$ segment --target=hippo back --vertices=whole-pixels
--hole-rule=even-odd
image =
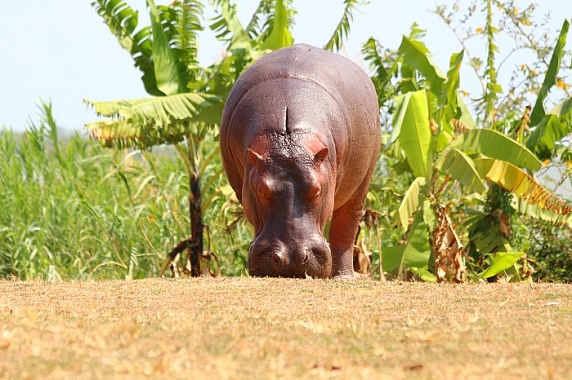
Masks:
[[[332,143],[336,162],[336,191],[342,191],[336,198],[336,203],[342,204],[353,192],[353,188],[345,188],[342,184],[346,183],[351,187],[358,186],[366,175],[379,150],[380,140],[379,109],[377,98],[373,84],[365,72],[356,64],[343,56],[304,44],[300,44],[278,50],[260,59],[251,65],[237,81],[230,93],[224,109],[221,124],[221,152],[229,180],[240,200],[240,187],[243,180],[244,158],[249,131],[245,130],[250,126],[241,123],[233,122],[235,111],[240,103],[250,91],[265,82],[291,80],[306,82],[316,86],[316,92],[321,92],[317,97],[307,97],[305,108],[311,108],[317,113],[324,109],[326,103],[336,104],[339,122],[331,123],[326,130],[321,129],[324,140]],[[280,93],[284,86],[276,86],[277,96],[286,96],[292,93]],[[324,101],[326,92],[334,102]],[[313,115],[307,115],[310,122]]]

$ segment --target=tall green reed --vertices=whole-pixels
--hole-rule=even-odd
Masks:
[[[51,105],[42,103],[40,123],[30,125],[24,133],[18,134],[4,128],[0,133],[0,277],[59,279],[81,279],[138,278],[156,275],[165,254],[183,237],[186,230],[185,210],[188,187],[182,164],[169,152],[147,153],[108,150],[84,138],[77,132],[64,139],[58,138],[58,128],[54,119]]]

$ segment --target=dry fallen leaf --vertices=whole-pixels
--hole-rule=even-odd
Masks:
[[[420,370],[424,368],[424,365],[420,363],[419,364],[415,364],[406,366],[405,365],[404,370],[409,371],[416,371]]]
[[[8,337],[4,337],[4,333],[2,337],[0,337],[0,349],[6,349],[10,346],[11,342],[10,338]]]

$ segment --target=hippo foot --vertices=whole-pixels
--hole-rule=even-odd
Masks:
[[[331,279],[336,280],[344,280],[342,281],[349,280],[356,280],[356,278],[353,272],[351,274],[349,273],[341,273],[331,277]]]

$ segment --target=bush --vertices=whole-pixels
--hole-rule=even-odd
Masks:
[[[537,272],[533,274],[533,278],[538,281],[549,282],[565,282],[572,283],[572,247],[570,244],[572,241],[572,232],[569,228],[551,225],[545,222],[535,221],[530,221],[529,224],[531,228],[530,241],[530,246],[528,252],[528,258]]]

